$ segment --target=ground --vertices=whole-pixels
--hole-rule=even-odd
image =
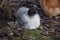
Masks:
[[[37,0],[36,2],[38,3],[35,3],[38,7],[39,10],[38,10],[40,14],[41,18],[41,24],[39,28],[32,30],[25,29],[18,27],[17,28],[15,24],[14,23],[15,19],[13,19],[14,17],[14,15],[12,15],[18,8],[19,7],[21,6],[17,5],[10,5],[9,2],[6,4],[2,5],[2,8],[0,8],[0,40],[57,40],[58,39],[59,40],[60,39],[60,35],[59,32],[60,34],[59,28],[60,30],[60,15],[55,16],[57,17],[50,18],[46,15],[45,14],[45,13],[39,4]],[[22,6],[24,3],[21,2]],[[12,4],[13,4],[13,3],[12,2]],[[19,4],[19,3],[18,2],[18,4]]]

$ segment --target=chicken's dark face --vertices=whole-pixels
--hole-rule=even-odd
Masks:
[[[34,16],[36,14],[36,10],[34,9],[30,9],[28,12],[29,17],[30,16]]]

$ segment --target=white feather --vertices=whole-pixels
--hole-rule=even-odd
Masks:
[[[25,26],[21,26],[28,29],[35,29],[39,27],[40,23],[40,17],[38,13],[37,13],[33,16],[32,17],[28,16],[28,13],[27,15],[29,8],[25,7],[23,7],[19,8],[19,9],[16,13],[15,15],[17,19],[17,23],[18,22],[23,25]]]

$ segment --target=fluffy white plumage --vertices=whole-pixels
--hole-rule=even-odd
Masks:
[[[33,16],[30,17],[28,14],[29,8],[25,7],[23,7],[19,8],[19,9],[15,14],[15,15],[17,19],[17,23],[23,27],[27,29],[35,29],[39,27],[40,25],[40,17],[38,13],[37,13]]]

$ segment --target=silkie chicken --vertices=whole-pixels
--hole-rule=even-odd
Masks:
[[[24,7],[20,7],[15,14],[16,18],[16,23],[17,25],[27,29],[35,29],[39,27],[40,25],[40,17],[37,10],[34,9],[36,8],[30,8],[26,7],[22,6]]]
[[[56,16],[60,14],[60,0],[40,0],[40,4],[48,16],[49,15],[51,17]]]

